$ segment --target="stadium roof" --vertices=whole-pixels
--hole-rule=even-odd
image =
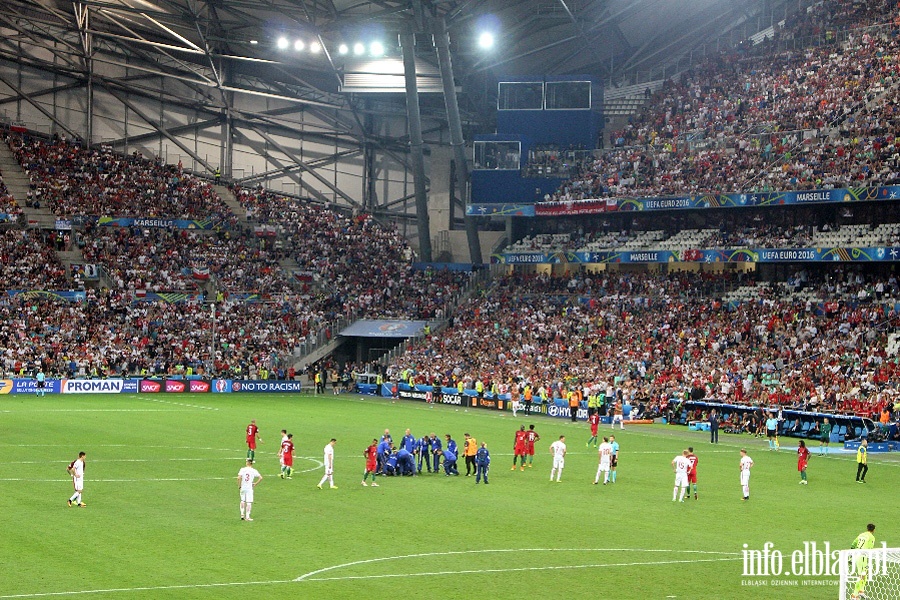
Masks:
[[[492,131],[498,78],[507,76],[580,74],[615,84],[658,79],[684,68],[704,51],[748,37],[801,6],[794,0],[364,0],[6,0],[0,3],[0,101],[0,115],[17,103],[27,102],[60,131],[82,136],[49,105],[61,93],[101,89],[107,115],[122,112],[125,105],[147,131],[102,139],[115,147],[130,148],[165,138],[211,174],[214,164],[182,137],[227,126],[245,135],[236,137],[274,168],[233,179],[243,184],[287,182],[311,197],[358,206],[393,218],[415,220],[405,211],[410,195],[376,191],[377,165],[368,163],[361,195],[336,181],[338,165],[378,153],[409,172],[407,132],[373,125],[375,118],[406,118],[403,94],[341,94],[345,77],[354,70],[357,84],[382,67],[397,70],[399,33],[415,33],[417,69],[434,83],[437,66],[430,33],[444,23],[450,36],[456,84],[462,91],[459,102],[466,133]],[[447,143],[447,122],[441,94],[422,94],[421,107],[426,143]],[[165,109],[147,110],[150,101],[170,106],[191,117],[164,121]],[[382,44],[384,56],[361,66],[352,63],[371,52],[373,41]],[[304,156],[278,142],[277,133],[306,143]],[[497,43],[488,51],[478,48],[478,35],[490,29]],[[267,105],[260,109],[240,99],[265,98]],[[331,166],[335,175],[333,181],[316,171]],[[86,119],[86,136],[98,142],[91,132],[91,119]],[[21,70],[28,69],[30,79],[22,83]]]
[[[784,0],[544,0],[374,0],[92,0],[71,2],[62,0],[7,0],[0,4],[0,26],[14,33],[0,42],[0,57],[22,60],[22,46],[42,48],[45,52],[25,52],[27,61],[76,74],[83,72],[84,35],[92,36],[96,61],[127,62],[132,69],[143,68],[213,88],[230,84],[225,79],[244,79],[257,92],[293,96],[329,106],[344,104],[330,95],[338,92],[342,63],[337,47],[360,40],[381,40],[389,55],[397,45],[397,33],[411,29],[427,33],[433,16],[445,19],[453,41],[458,78],[486,73],[496,76],[515,74],[591,74],[606,80],[637,70],[652,71],[662,65],[670,65],[738,28],[748,35],[783,17],[788,3],[796,9],[797,3]],[[479,51],[476,41],[479,32],[490,28],[498,40],[490,52]],[[293,51],[295,40],[303,40],[304,52]],[[280,36],[288,40],[289,48],[276,48]],[[309,52],[312,43],[321,44],[319,52]]]

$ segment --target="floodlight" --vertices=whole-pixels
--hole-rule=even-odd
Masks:
[[[280,37],[277,41],[277,46],[278,48],[283,50],[288,48],[289,44],[289,43],[288,39],[284,37]]]
[[[349,48],[347,44],[340,44],[338,48],[338,52],[340,55],[344,55],[348,54],[349,50]]]
[[[381,57],[384,53],[384,47],[381,42],[375,41],[370,44],[370,54],[374,57]]]
[[[313,41],[312,43],[311,41],[309,48],[311,53],[316,54],[318,54],[321,50],[321,46],[319,42],[317,41]]]
[[[248,42],[252,45],[257,45],[258,43],[258,41],[256,40],[250,40],[250,42]]]
[[[301,40],[299,39],[294,42],[294,50],[296,51],[300,51],[304,50],[305,46],[305,43]]]
[[[479,47],[486,50],[492,48],[494,44],[494,35],[490,32],[485,31],[480,34],[478,39],[478,43]]]
[[[354,55],[358,56],[364,54],[365,50],[365,47],[363,43],[357,42],[358,43],[354,44],[353,49]]]

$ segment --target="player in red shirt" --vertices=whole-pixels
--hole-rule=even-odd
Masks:
[[[534,429],[533,423],[526,432],[525,441],[525,450],[528,460],[528,465],[531,469],[535,450],[535,442],[540,440],[540,436]]]
[[[378,439],[373,439],[372,444],[364,450],[364,455],[366,462],[362,485],[367,487],[366,479],[371,475],[372,480],[371,487],[379,487],[375,480],[377,465]]]
[[[689,447],[687,458],[689,462],[689,466],[687,475],[688,479],[687,493],[687,497],[690,498],[691,486],[693,486],[694,499],[698,500],[697,489],[697,470],[698,458],[694,453],[693,447]]]
[[[598,445],[598,430],[600,419],[599,412],[594,411],[588,418],[589,426],[590,424],[591,437],[586,444],[588,448],[592,443],[596,448]]]
[[[514,453],[513,464],[511,470],[516,470],[516,462],[517,458],[521,457],[520,466],[521,470],[524,471],[525,464],[526,444],[525,442],[526,436],[525,426],[523,424],[515,434]]]
[[[799,440],[798,451],[798,471],[800,472],[801,478],[800,485],[808,485],[807,476],[807,471],[808,459],[810,454],[807,448],[804,440]]]
[[[246,440],[248,447],[247,458],[252,461],[255,461],[255,451],[258,443],[262,443],[261,437],[259,435],[259,431],[254,418],[246,429]]]
[[[281,454],[282,464],[280,476],[283,479],[292,479],[293,454],[294,450],[294,445],[292,441],[292,434],[288,433],[286,440],[282,442],[281,449]]]

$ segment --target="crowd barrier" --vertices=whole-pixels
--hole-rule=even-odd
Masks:
[[[499,394],[485,393],[482,399],[478,399],[478,393],[473,389],[464,389],[462,393],[456,387],[442,387],[439,395],[434,393],[434,386],[426,385],[411,385],[401,382],[397,387],[397,395],[399,399],[427,402],[430,396],[432,402],[469,408],[480,408],[504,411],[511,411],[512,407],[509,394]],[[547,402],[534,401],[531,406],[530,413],[571,420],[571,410],[564,399],[556,398]],[[357,394],[378,395],[388,398],[393,396],[392,383],[372,384],[357,384]],[[576,414],[576,420],[584,421],[588,419],[587,403],[583,401]],[[638,424],[651,424],[653,420],[636,420],[626,419],[625,423]],[[601,418],[601,423],[608,424],[612,421],[607,415]],[[524,415],[524,402],[520,410]]]

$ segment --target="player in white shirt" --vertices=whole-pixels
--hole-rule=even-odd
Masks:
[[[516,418],[518,410],[523,408],[520,398],[520,391],[518,383],[513,383],[511,387],[505,386],[509,389],[510,395],[511,406],[513,414]]]
[[[324,448],[324,465],[325,473],[317,486],[318,489],[322,489],[323,484],[328,481],[331,489],[338,489],[334,484],[333,477],[334,447],[337,440],[333,437],[328,444]],[[386,436],[389,435],[386,429]]]
[[[599,483],[601,473],[604,473],[603,485],[607,485],[609,479],[613,450],[608,437],[603,437],[603,441],[599,446],[598,452],[599,460],[598,470],[597,471],[594,482],[595,485]]]
[[[556,482],[560,482],[562,471],[564,467],[564,459],[566,452],[565,436],[560,436],[558,440],[554,442],[550,445],[550,452],[553,457],[553,463],[550,475],[550,481],[554,481],[554,474],[556,474]]]
[[[251,510],[254,499],[254,488],[262,478],[261,474],[253,467],[253,460],[248,458],[246,462],[246,466],[240,469],[238,475],[238,483],[240,491],[241,503],[240,501],[241,520],[252,521],[251,514]]]
[[[282,445],[288,440],[287,429],[281,429],[282,437]],[[283,456],[280,445],[277,453],[279,457],[281,466],[283,471],[284,463]]]
[[[742,489],[742,497],[743,501],[749,500],[750,492],[749,484],[750,476],[750,471],[753,466],[754,462],[747,454],[747,449],[740,449],[741,456],[740,463],[740,478]]]
[[[86,453],[82,451],[74,461],[67,466],[67,471],[73,478],[74,493],[69,499],[67,503],[70,507],[76,504],[79,507],[87,507],[82,498],[84,481],[85,459]]]
[[[684,502],[684,497],[686,489],[688,485],[688,471],[690,467],[690,461],[688,457],[689,451],[683,450],[682,455],[677,456],[673,459],[672,464],[675,475],[675,486],[673,492],[673,501]],[[680,487],[680,496],[679,494]]]

